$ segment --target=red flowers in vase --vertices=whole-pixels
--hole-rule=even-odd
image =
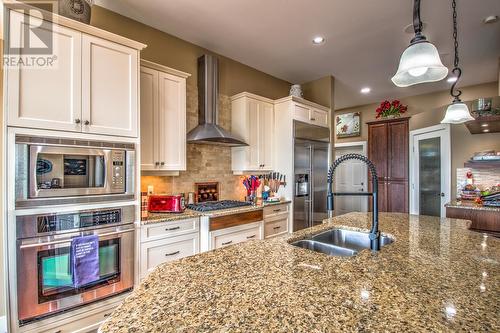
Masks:
[[[376,117],[377,119],[381,117],[386,118],[390,116],[395,117],[399,117],[408,110],[406,105],[402,105],[400,101],[398,100],[393,100],[392,103],[387,100],[384,100],[376,110]]]

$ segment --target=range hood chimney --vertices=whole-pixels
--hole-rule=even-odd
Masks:
[[[187,143],[193,143],[213,144],[229,146],[248,146],[243,140],[218,126],[218,60],[215,56],[206,54],[198,58],[198,97],[199,119],[199,125],[187,134]]]

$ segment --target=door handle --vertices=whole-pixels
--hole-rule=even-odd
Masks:
[[[220,245],[224,245],[222,246],[227,245],[228,245],[232,243],[232,241],[227,241],[229,242],[225,242]]]
[[[165,231],[171,231],[180,229],[180,226],[176,226],[178,227],[166,228]]]
[[[248,236],[245,238],[250,239],[254,238],[257,236],[255,235],[250,235],[252,236]]]
[[[25,249],[43,246],[55,245],[60,244],[67,243],[71,243],[72,238],[69,238],[60,240],[54,241],[52,241],[40,243],[36,243],[21,245],[18,247],[21,249]],[[107,233],[99,234],[98,233],[99,238],[108,236],[117,235],[129,232],[133,232],[135,230],[131,229],[127,229],[127,230],[116,231]]]
[[[176,251],[174,252],[165,254],[165,256],[170,256],[175,255],[180,253],[180,251]]]

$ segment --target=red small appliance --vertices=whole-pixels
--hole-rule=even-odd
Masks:
[[[185,206],[184,197],[181,195],[150,195],[148,203],[148,212],[165,213],[169,212],[174,213],[180,213],[185,210]]]

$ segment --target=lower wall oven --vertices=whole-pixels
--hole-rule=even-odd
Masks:
[[[19,325],[24,325],[70,309],[126,292],[133,288],[134,265],[134,205],[125,207],[24,216],[18,216],[16,220],[17,242],[17,305]],[[74,281],[74,271],[71,244],[76,237],[97,235],[98,247],[98,275],[90,282],[76,287]]]

